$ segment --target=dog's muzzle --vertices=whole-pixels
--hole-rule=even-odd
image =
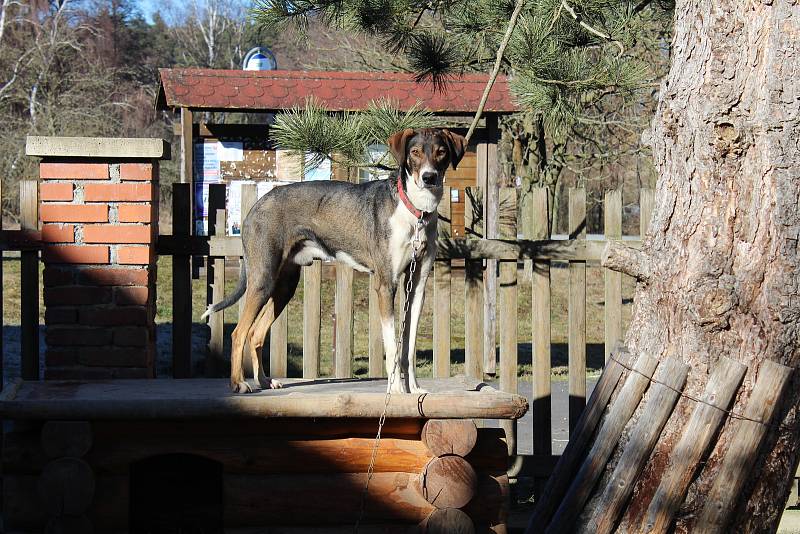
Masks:
[[[424,172],[420,175],[425,186],[430,187],[437,185],[438,177],[438,172],[434,172],[428,171],[429,172]]]

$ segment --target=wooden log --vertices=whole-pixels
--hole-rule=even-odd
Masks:
[[[620,273],[605,269],[604,273],[605,279],[605,302],[604,307],[605,329],[605,357],[607,361],[610,356],[612,347],[622,340],[622,315],[621,311],[622,299],[622,278]],[[614,239],[621,239],[622,223],[622,195],[621,190],[611,190],[606,192],[604,200],[604,233],[607,240]]]
[[[20,299],[21,307],[20,311],[21,331],[20,343],[21,349],[21,375],[24,380],[39,380],[39,263],[37,250],[25,250],[21,252],[20,265]],[[20,226],[23,231],[38,231],[38,182],[34,180],[24,180],[19,183],[20,191]]]
[[[223,376],[222,369],[224,369],[224,324],[225,310],[221,310],[210,315],[208,319],[209,335],[205,365],[205,377]],[[226,232],[226,217],[225,202],[226,186],[222,184],[211,184],[209,192],[209,235],[225,236]],[[206,293],[207,297],[207,305],[222,301],[225,293],[225,262],[224,258],[208,258],[207,281]]]
[[[353,269],[337,262],[336,267],[335,312],[336,321],[335,328],[335,377],[340,378],[352,378],[353,298]]]
[[[368,350],[368,376],[372,378],[379,377],[383,377],[385,374],[383,341],[382,340],[382,328],[378,300],[377,277],[370,275],[369,292],[368,297],[369,301]]]
[[[640,532],[657,534],[667,532],[678,508],[683,501],[693,474],[699,462],[726,416],[725,412],[739,387],[747,369],[745,365],[724,357],[718,362],[707,384],[700,402],[696,404],[680,440],[671,453],[668,462],[668,466],[650,503],[640,527]]]
[[[450,376],[450,369],[451,357],[450,353],[451,333],[451,260],[439,260],[434,263],[433,276],[433,306],[434,310],[433,323],[433,337],[434,363],[433,368],[434,378],[445,378]],[[447,238],[452,235],[451,216],[451,199],[449,186],[444,186],[442,201],[439,203],[437,227],[438,236]]]
[[[586,397],[586,261],[570,261],[569,266],[568,327],[568,356],[569,422],[570,436],[574,432],[578,419],[585,406]],[[569,188],[568,218],[570,239],[586,240],[586,191],[582,188]]]
[[[572,481],[566,494],[545,532],[553,534],[571,531],[591,492],[602,473],[610,456],[617,444],[624,428],[638,405],[658,363],[655,359],[645,355],[640,355],[627,377],[618,397],[614,401],[604,422],[600,428],[591,449],[578,472]]]
[[[41,442],[44,453],[50,458],[69,457],[74,457],[78,458],[84,456],[91,448],[93,441],[91,424],[87,421],[48,421],[43,426],[41,432]]]
[[[532,300],[533,309],[532,322],[533,372],[532,410],[533,414],[533,454],[552,454],[551,425],[551,347],[550,292],[550,263],[536,261],[533,265]],[[549,237],[549,217],[548,192],[546,188],[534,188],[532,192],[532,238],[545,239]]]
[[[499,307],[500,355],[500,390],[516,393],[518,388],[517,372],[518,366],[518,322],[517,317],[518,309],[517,260],[500,262]],[[517,205],[516,188],[502,188],[500,200],[504,214],[512,213],[514,217],[505,217],[511,221],[501,226],[501,237],[508,238],[515,238],[517,233],[516,221]],[[516,421],[501,421],[500,425],[504,430],[508,439],[508,455],[515,455],[517,451],[516,428]]]
[[[461,508],[471,501],[477,491],[477,475],[473,467],[465,460],[458,456],[444,456],[430,460],[419,477],[422,495],[426,500],[438,508]]]
[[[188,253],[181,253],[172,255],[173,324],[172,329],[172,370],[173,378],[189,378],[191,374],[191,367],[192,307],[190,257]],[[186,239],[190,234],[191,216],[191,183],[175,183],[173,187],[172,214],[173,236]],[[189,170],[187,181],[191,181],[191,144],[187,153],[184,144],[185,137],[182,141],[182,155],[186,152],[189,162]]]
[[[472,451],[477,441],[478,432],[475,423],[468,419],[457,420],[451,419],[431,419],[426,422],[422,430],[421,439],[432,456],[439,456],[452,454],[464,457]]]
[[[732,438],[710,492],[705,499],[705,505],[693,530],[700,534],[708,534],[716,532],[725,532],[749,475],[755,466],[757,458],[767,432],[781,403],[784,393],[790,382],[793,369],[771,361],[766,360],[759,366],[758,377],[743,412],[744,419],[733,419],[730,434]]]
[[[636,479],[642,471],[652,451],[665,424],[672,412],[686,381],[689,367],[674,357],[670,357],[660,364],[654,376],[654,382],[651,386],[643,403],[642,413],[630,433],[628,443],[611,476],[603,491],[590,521],[584,523],[582,531],[587,533],[606,534],[612,533],[625,504],[632,493]]]
[[[503,530],[507,521],[510,503],[510,486],[507,474],[503,471],[478,471],[478,487],[476,497],[462,509],[478,524],[488,523],[491,529],[497,532]]]
[[[465,311],[464,315],[465,341],[465,373],[467,377],[483,379],[483,316],[482,261],[469,260],[465,262]],[[477,233],[482,230],[478,225],[479,219],[476,215],[476,207],[473,203],[471,194],[465,194],[465,234],[472,233]]]
[[[86,461],[76,458],[61,458],[49,462],[44,468],[38,480],[38,488],[45,511],[52,516],[63,514],[72,515],[80,515],[86,512],[91,506],[95,491],[95,479],[93,471]]]
[[[320,336],[321,314],[321,261],[315,260],[311,265],[303,268],[304,283],[303,320],[303,378],[315,378],[319,377],[320,361]]]
[[[459,509],[455,508],[435,509],[420,525],[420,532],[424,534],[475,534],[476,530],[474,522],[466,513]]]

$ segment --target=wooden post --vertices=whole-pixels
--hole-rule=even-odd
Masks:
[[[640,239],[643,241],[649,228],[650,222],[654,208],[655,200],[655,193],[653,189],[647,188],[642,188],[640,191]]]
[[[269,373],[271,377],[283,378],[287,377],[288,371],[288,304],[275,320],[269,331],[269,360],[270,364]]]
[[[321,288],[321,271],[322,266],[320,260],[315,260],[311,265],[303,268],[304,283],[303,322],[303,378],[315,378],[319,377],[320,361]]]
[[[383,366],[384,355],[382,337],[382,329],[378,302],[377,281],[376,276],[370,275],[369,280],[369,293],[368,298],[369,302],[368,349],[368,376],[372,378],[375,377],[382,377],[384,374],[384,364]]]
[[[212,377],[219,376],[222,367],[223,353],[224,319],[224,310],[210,315],[208,319],[209,335],[205,366],[205,377]],[[211,184],[209,188],[208,235],[223,237],[226,233],[226,213],[225,209],[226,197],[226,184]],[[224,296],[225,274],[224,257],[217,258],[207,257],[206,284],[206,304],[210,305],[221,300]]]
[[[592,447],[571,484],[552,521],[546,530],[546,534],[553,534],[571,531],[591,492],[602,473],[610,456],[617,444],[624,428],[638,405],[656,368],[658,361],[646,355],[640,355],[633,367],[633,371],[629,373],[619,395],[614,401],[602,426],[599,430]]]
[[[696,467],[727,415],[725,411],[733,398],[747,370],[747,366],[723,356],[718,362],[707,384],[700,403],[696,403],[693,411],[679,441],[671,453],[664,474],[641,523],[640,532],[657,534],[667,532],[678,509],[683,500]]]
[[[39,266],[37,250],[23,250],[21,254],[20,272],[21,280],[20,296],[21,300],[21,372],[23,380],[39,380]],[[25,180],[20,182],[20,225],[22,230],[38,231],[38,182],[34,180]]]
[[[533,265],[532,300],[533,309],[532,320],[533,374],[532,410],[533,414],[533,449],[535,455],[550,455],[552,451],[551,432],[551,360],[550,282],[550,265],[548,261],[535,261]],[[532,231],[531,239],[549,239],[549,219],[548,192],[546,188],[536,188],[531,191]]]
[[[498,235],[498,228],[499,198],[497,148],[498,134],[498,116],[493,113],[486,113],[486,130],[485,151],[478,151],[478,169],[484,173],[483,180],[478,180],[483,189],[484,221],[484,237],[488,239],[496,239]],[[483,371],[491,376],[496,373],[496,338],[497,326],[496,322],[497,298],[497,259],[486,259],[483,277],[484,301],[483,311],[484,321],[483,354]]]
[[[569,261],[568,331],[569,428],[571,436],[584,407],[586,398],[586,261]],[[569,235],[570,239],[586,240],[586,191],[582,188],[569,188],[568,213]]]
[[[434,281],[433,294],[433,352],[433,374],[434,378],[446,378],[450,376],[450,353],[451,331],[450,325],[451,315],[451,260],[435,260],[433,276]],[[439,216],[437,227],[439,237],[451,237],[451,206],[450,187],[445,185],[442,199],[438,208]]]
[[[517,273],[517,260],[505,260],[500,263],[500,296],[499,316],[500,338],[500,390],[517,394],[518,340],[517,308],[518,304]],[[516,239],[517,230],[516,225],[517,197],[515,188],[502,188],[500,192],[500,205],[504,215],[504,223],[500,229],[500,237],[507,239]],[[515,455],[517,451],[516,432],[516,420],[503,420],[500,424],[506,434],[509,455]]]
[[[621,310],[622,292],[621,286],[622,280],[621,273],[605,269],[605,302],[604,307],[605,329],[605,359],[608,360],[613,346],[622,339],[622,314]],[[611,190],[606,192],[604,200],[604,233],[606,239],[621,239],[622,221],[622,196],[620,190]]]
[[[467,377],[483,379],[483,361],[482,357],[483,343],[483,316],[482,264],[482,260],[465,260],[465,267],[465,373]],[[480,234],[482,230],[475,216],[475,207],[468,189],[465,193],[465,235],[471,235]]]
[[[172,261],[173,318],[172,341],[173,358],[172,362],[173,372],[173,378],[191,378],[191,348],[192,310],[190,256],[186,254],[173,254]],[[174,183],[173,188],[172,218],[173,236],[177,239],[188,240],[190,235],[191,213],[191,183]]]
[[[584,527],[585,532],[608,534],[614,532],[615,524],[634,488],[635,481],[643,469],[652,451],[665,424],[672,412],[686,381],[689,367],[674,357],[670,357],[660,364],[654,376],[654,382],[651,386],[643,403],[642,413],[630,433],[628,443],[609,481],[605,486],[592,518]]]
[[[742,419],[733,419],[730,434],[732,438],[715,479],[712,489],[705,499],[705,506],[693,531],[700,534],[708,534],[725,531],[749,474],[754,467],[766,433],[783,398],[784,392],[789,384],[793,369],[766,359],[760,366],[757,379],[746,405]]]
[[[335,377],[340,378],[352,378],[352,352],[353,298],[353,269],[337,262],[336,267],[335,312],[336,321],[335,326]]]

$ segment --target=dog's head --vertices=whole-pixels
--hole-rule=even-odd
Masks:
[[[395,133],[388,139],[387,143],[392,154],[402,170],[406,170],[420,189],[442,187],[446,170],[450,165],[454,170],[463,157],[466,147],[465,138],[446,129],[439,129],[427,128],[418,130],[408,129]]]

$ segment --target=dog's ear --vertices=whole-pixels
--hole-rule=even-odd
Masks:
[[[458,164],[462,159],[466,149],[466,141],[465,137],[454,133],[446,129],[443,129],[442,133],[446,142],[447,142],[450,153],[451,164],[453,169],[456,169]]]
[[[405,165],[406,155],[406,148],[408,140],[416,133],[413,129],[405,129],[390,136],[387,142],[389,149],[397,163],[401,168]]]

